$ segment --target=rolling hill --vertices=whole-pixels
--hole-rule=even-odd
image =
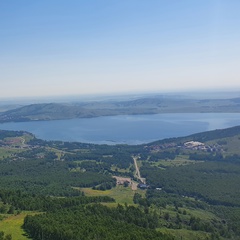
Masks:
[[[127,101],[105,101],[93,102],[71,103],[52,103],[32,104],[0,113],[0,122],[34,121],[43,120],[56,120],[61,119],[86,118],[104,116],[125,115],[148,114],[171,113],[199,113],[203,112],[207,113],[212,112],[240,112],[240,98],[228,99],[206,99],[204,100],[167,98],[157,97],[148,98],[143,98]]]

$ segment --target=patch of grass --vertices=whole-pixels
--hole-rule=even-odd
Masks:
[[[0,160],[7,157],[11,157],[12,155],[12,154],[21,152],[24,151],[20,149],[16,149],[10,148],[0,147]]]
[[[58,159],[59,161],[65,153],[68,153],[66,151],[57,149],[52,147],[46,147],[46,149],[50,151],[55,153],[57,155]]]
[[[116,171],[120,173],[129,173],[130,172],[129,168],[125,169],[122,169],[117,167],[113,165],[112,167],[111,165],[111,170],[114,171]]]
[[[135,193],[136,192],[141,193],[139,194],[145,195],[146,190],[141,190],[133,191],[130,187],[126,187],[119,185],[114,188],[110,190],[102,191],[98,190],[94,190],[90,188],[81,188],[80,190],[84,192],[86,196],[108,196],[113,198],[116,200],[116,204],[124,204],[126,203],[130,205],[134,204],[133,201],[133,197]]]
[[[240,141],[240,135],[237,135],[237,136],[230,138],[225,139],[227,140],[227,145],[223,147],[226,147],[227,153],[231,155],[232,154],[240,154],[240,147],[239,149]]]
[[[210,235],[211,234],[200,231],[193,231],[185,229],[176,229],[160,228],[161,229],[156,229],[160,232],[167,234],[170,234],[175,237],[173,238],[176,240],[181,240],[192,239],[203,240],[210,239]]]
[[[10,234],[12,235],[12,239],[15,240],[27,240],[29,239],[26,234],[22,228],[23,222],[24,222],[24,218],[28,215],[33,215],[37,213],[31,212],[24,212],[18,215],[8,215],[8,217],[1,221],[0,222],[0,231],[2,231],[6,234],[4,235]]]
[[[184,211],[184,210],[189,214],[197,218],[201,218],[199,219],[206,221],[210,221],[214,219],[219,220],[220,220],[216,215],[208,211],[206,211],[199,209],[192,209],[178,208],[182,211]]]
[[[27,135],[23,135],[22,139],[23,137],[25,139],[25,143],[27,143],[34,138],[32,135],[26,134]]]
[[[215,214],[209,211],[204,210],[200,209],[188,208],[179,207],[177,211],[173,205],[168,205],[167,207],[160,210],[162,214],[167,213],[169,213],[170,216],[174,218],[178,212],[180,214],[182,219],[184,220],[188,219],[189,220],[191,216],[194,216],[196,218],[198,218],[205,222],[208,221],[216,220],[216,221],[220,220]],[[183,213],[185,210],[186,214],[184,215]]]
[[[212,145],[218,143],[224,142],[224,144],[221,144],[225,152],[224,155],[240,154],[240,147],[239,149],[240,141],[240,135],[235,135],[237,136],[220,139],[218,139],[211,141],[207,142],[207,144]]]
[[[155,166],[160,167],[174,167],[181,166],[185,165],[194,164],[201,162],[202,161],[198,161],[190,160],[189,161],[188,156],[182,155],[184,156],[180,155],[182,156],[178,156],[173,160],[160,160],[157,162],[152,164]]]

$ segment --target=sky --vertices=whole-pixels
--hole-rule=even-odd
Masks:
[[[106,0],[1,0],[0,5],[0,98],[75,95],[128,93],[143,92],[169,92],[217,90],[240,90],[240,0]]]

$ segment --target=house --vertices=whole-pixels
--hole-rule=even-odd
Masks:
[[[139,183],[138,186],[138,188],[142,189],[146,189],[149,188],[149,185],[141,183]]]

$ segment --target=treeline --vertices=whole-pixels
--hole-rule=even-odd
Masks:
[[[145,155],[149,152],[141,145],[137,146],[121,145],[102,145],[83,143],[73,142],[51,141],[45,141],[38,139],[34,138],[28,143],[33,146],[35,145],[53,148],[68,152],[61,156],[61,159],[65,161],[74,161],[93,160],[99,162],[104,163],[106,168],[110,169],[113,164],[116,168],[127,169],[133,161],[131,156],[134,155],[141,154]]]
[[[138,154],[146,151],[143,147],[143,145],[132,145],[120,144],[116,145],[98,144],[85,143],[77,142],[73,142],[53,141],[47,141],[35,138],[31,139],[28,143],[33,146],[38,145],[46,146],[56,148],[69,152],[74,152],[80,150],[82,151],[80,152],[96,153],[100,155],[110,155],[120,153],[122,152],[132,154]]]
[[[240,207],[234,207],[218,206],[214,206],[214,211],[220,218],[224,219],[224,222],[227,222],[229,228],[229,232],[233,232],[234,233],[238,236],[240,236]]]
[[[52,196],[76,196],[81,193],[77,190],[73,189],[72,187],[93,187],[106,182],[112,182],[113,180],[110,174],[100,174],[96,172],[90,172],[70,171],[69,163],[60,161],[47,161],[43,159],[28,160],[8,161],[0,161],[0,175],[1,179],[0,184],[0,188],[5,189],[20,190],[26,193],[37,194]]]
[[[78,161],[68,162],[68,164],[71,169],[71,171],[77,171],[79,170],[83,172],[87,171],[88,172],[95,172],[101,174],[109,174],[121,176],[128,176],[132,178],[134,177],[133,171],[134,169],[132,165],[131,166],[129,169],[130,171],[123,172],[117,171],[120,169],[114,165],[109,164],[111,163],[101,162],[97,162],[94,160],[84,160],[82,161]]]
[[[171,151],[164,151],[160,152],[152,153],[149,159],[149,161],[157,162],[158,161],[161,159],[167,159],[174,160],[175,158],[178,154],[178,153]]]
[[[209,141],[217,139],[219,139],[236,136],[236,135],[240,134],[240,126],[237,126],[233,127],[224,129],[220,129],[204,132],[195,134],[188,136],[194,141],[198,141],[202,142]]]
[[[156,206],[160,208],[165,208],[169,205],[172,205],[177,209],[181,207],[185,207],[189,208],[196,209],[210,210],[208,204],[202,201],[194,201],[190,198],[187,198],[181,195],[174,193],[167,193],[163,190],[148,189],[146,193],[146,197],[145,200],[149,206],[152,205]]]
[[[198,141],[203,142],[230,137],[236,136],[236,135],[240,134],[240,126],[236,126],[230,128],[213,130],[199,133],[193,134],[185,137],[171,138],[160,140],[152,143],[146,144],[149,146],[158,144],[173,143],[182,143],[188,141]]]
[[[22,135],[27,132],[22,131],[14,131],[4,130],[0,130],[0,140],[3,140],[4,138],[13,137],[17,137],[24,136]]]
[[[189,159],[191,160],[212,161],[216,161],[220,162],[221,161],[231,163],[240,163],[240,155],[236,154],[225,156],[219,153],[215,154],[199,153],[190,153],[189,155]]]
[[[1,213],[7,213],[14,214],[17,210],[17,212],[25,210],[34,211],[57,211],[64,208],[68,207],[72,207],[90,203],[111,202],[116,201],[112,198],[107,196],[85,197],[82,192],[82,195],[78,197],[74,197],[60,198],[45,196],[32,194],[26,194],[19,191],[0,190],[0,199],[2,203],[1,208],[0,206]],[[5,208],[5,212],[1,211]]]
[[[123,152],[113,153],[110,155],[104,155],[101,153],[94,151],[95,152],[83,153],[79,152],[74,154],[70,153],[69,154],[65,154],[63,158],[67,161],[77,161],[90,160],[94,160],[105,164],[105,168],[110,169],[112,165],[114,165],[119,168],[125,169],[127,168],[132,164],[133,160],[130,154],[126,152],[127,153]],[[86,166],[86,163],[82,163],[85,164]],[[89,167],[89,162],[88,165]]]
[[[16,156],[20,158],[29,159],[33,159],[40,158],[46,160],[54,160],[58,158],[58,157],[55,152],[50,151],[43,147],[38,147],[40,148],[37,148],[21,152],[17,153]],[[11,159],[10,157],[9,160]]]
[[[28,216],[25,218],[23,227],[30,237],[36,240],[42,239],[49,240],[60,240],[99,239],[108,240],[117,239],[142,240],[151,239],[171,240],[173,237],[158,232],[154,230],[157,226],[156,216],[144,213],[138,208],[131,206],[124,206],[119,205],[115,208],[109,208],[99,204],[89,205],[70,208],[60,209],[57,211],[50,212],[33,216]]]
[[[92,189],[96,190],[100,190],[103,191],[113,189],[111,188],[116,187],[116,179],[113,178],[112,181],[101,183],[100,185],[96,186],[95,185]]]

